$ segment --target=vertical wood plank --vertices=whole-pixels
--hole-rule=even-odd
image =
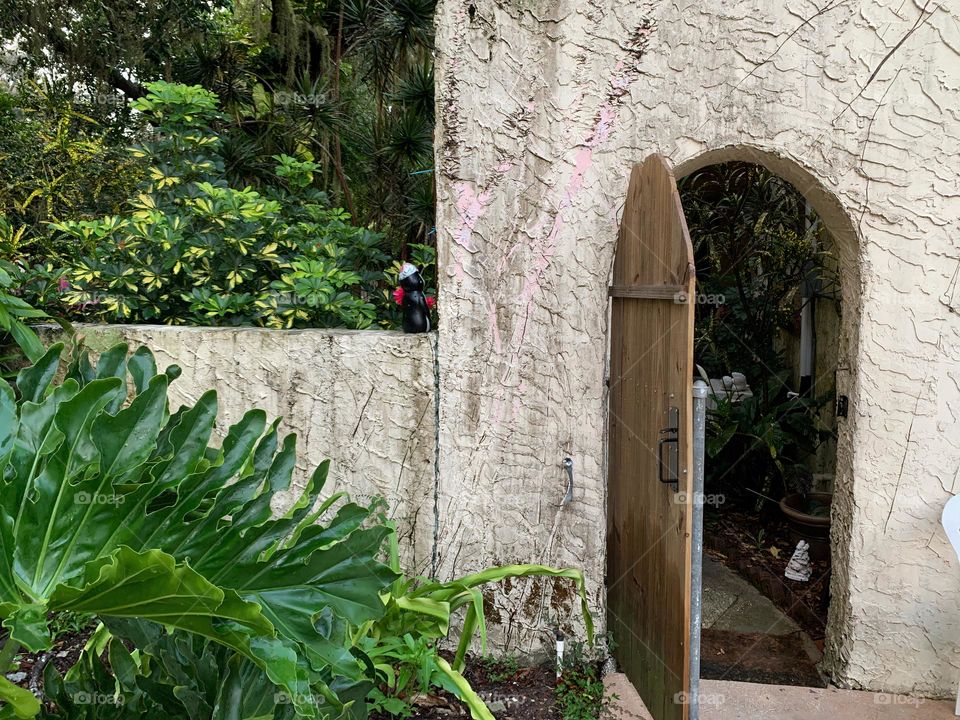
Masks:
[[[665,299],[618,297],[611,298],[611,366],[609,406],[607,621],[618,646],[614,655],[639,692],[655,720],[687,720],[688,706],[678,700],[689,690],[690,552],[691,533],[693,332],[695,287],[693,251],[672,172],[663,157],[654,155],[632,169],[621,225],[613,273],[613,285],[682,286],[687,298]],[[659,480],[658,445],[671,405],[679,410],[679,494]]]

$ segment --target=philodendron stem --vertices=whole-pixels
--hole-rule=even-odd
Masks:
[[[19,644],[8,636],[0,650],[0,672],[4,673],[13,670],[12,664],[19,649]]]

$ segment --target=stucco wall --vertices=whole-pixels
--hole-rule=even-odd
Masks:
[[[737,158],[765,163],[804,191],[838,240],[844,282],[838,391],[850,397],[850,415],[840,429],[834,524],[833,602],[828,639],[828,664],[837,680],[856,686],[931,695],[952,693],[960,673],[960,567],[939,528],[939,512],[954,487],[960,461],[960,373],[957,369],[960,293],[950,284],[958,265],[955,243],[960,227],[960,10],[956,3],[889,0],[699,0],[618,2],[614,0],[440,0],[438,29],[437,150],[441,396],[440,541],[442,575],[488,562],[533,561],[586,567],[595,606],[602,606],[604,582],[606,289],[630,165],[656,150],[672,159],[680,175],[708,162]],[[564,610],[531,584],[519,584],[495,602],[513,646],[532,647],[541,641],[540,629]],[[562,457],[573,456],[578,480],[574,503],[563,509]]]
[[[435,446],[435,393],[434,336],[406,335],[397,332],[322,330],[284,331],[250,328],[177,328],[161,326],[80,326],[78,330],[92,350],[102,350],[122,340],[132,348],[146,344],[156,355],[159,368],[176,363],[183,373],[169,388],[171,409],[196,402],[211,387],[218,391],[219,413],[215,432],[222,438],[228,427],[254,406],[265,410],[269,419],[283,417],[279,431],[298,435],[298,462],[293,485],[299,490],[311,471],[326,458],[332,460],[326,493],[345,490],[362,503],[376,496],[385,497],[400,529],[402,562],[408,571],[429,574],[434,533]]]

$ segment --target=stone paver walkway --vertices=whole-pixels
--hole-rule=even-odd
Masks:
[[[772,601],[761,593],[752,585],[721,563],[705,555],[703,564],[702,627],[749,633],[761,633],[771,635],[784,635],[796,632],[800,629],[796,623],[782,612]]]

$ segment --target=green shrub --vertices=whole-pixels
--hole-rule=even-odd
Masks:
[[[125,213],[92,220],[58,222],[53,227],[76,244],[78,251],[66,269],[70,286],[61,299],[85,318],[114,322],[155,322],[202,325],[257,324],[272,327],[369,327],[376,318],[375,302],[385,306],[388,298],[382,285],[388,260],[377,233],[351,224],[345,211],[329,207],[325,193],[313,189],[313,175],[320,167],[308,157],[274,156],[276,182],[257,189],[233,187],[226,180],[222,143],[215,128],[219,119],[216,95],[201,88],[160,82],[148,84],[149,94],[131,104],[149,120],[154,135],[131,152],[147,164],[146,179]]]
[[[809,492],[813,479],[807,463],[820,444],[834,435],[820,420],[820,411],[832,398],[832,392],[815,398],[800,396],[782,399],[786,372],[767,380],[771,387],[755,389],[755,395],[733,402],[729,398],[715,397],[715,406],[707,412],[706,465],[706,487],[711,492],[729,495],[733,499],[753,503],[759,508],[766,499],[777,500],[785,495],[796,492]]]
[[[2,347],[7,348],[11,345],[3,335],[8,335],[14,347],[31,361],[36,361],[44,354],[44,348],[37,335],[28,325],[28,321],[46,318],[46,313],[33,307],[12,293],[14,282],[12,276],[16,274],[17,268],[8,262],[0,261],[0,342]],[[5,354],[0,360],[5,366],[9,361],[18,359],[15,351],[13,355]]]
[[[138,166],[123,148],[123,138],[85,114],[84,110],[47,88],[29,83],[14,95],[0,89],[0,208],[0,257],[30,266],[50,262],[57,265],[74,250],[72,244],[53,239],[47,223],[71,219],[87,219],[117,211],[137,184]]]
[[[101,354],[95,365],[81,351],[61,374],[59,343],[17,376],[15,387],[0,382],[0,616],[9,635],[0,653],[0,672],[10,668],[20,647],[34,653],[52,648],[58,633],[71,632],[71,617],[95,618],[100,623],[77,664],[62,677],[51,664],[43,674],[43,702],[0,676],[0,714],[86,720],[129,717],[219,719],[232,709],[248,717],[364,718],[369,708],[403,713],[415,693],[441,687],[462,700],[476,720],[493,717],[463,676],[467,652],[476,637],[485,652],[484,585],[510,578],[537,576],[568,579],[577,585],[589,639],[593,631],[581,572],[534,565],[501,566],[445,582],[401,576],[396,529],[381,515],[379,502],[363,508],[337,493],[321,501],[329,463],[319,466],[289,511],[275,518],[271,505],[278,494],[289,491],[295,463],[295,436],[281,437],[262,411],[252,410],[231,427],[219,447],[209,445],[217,414],[216,394],[207,391],[194,405],[169,413],[166,386],[180,374],[175,365],[158,374],[152,353],[119,345]],[[463,619],[455,653],[450,661],[438,651],[460,612]],[[101,697],[104,702],[84,703],[76,698]],[[387,539],[388,562],[380,560]]]

